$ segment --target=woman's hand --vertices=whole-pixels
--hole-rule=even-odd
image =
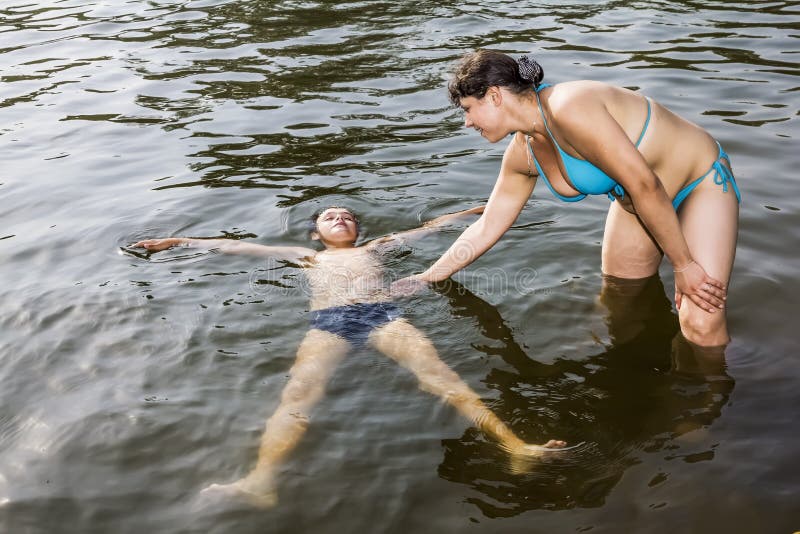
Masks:
[[[390,289],[390,293],[392,297],[407,297],[419,292],[428,286],[428,282],[420,278],[420,275],[413,275],[398,280],[392,283]]]
[[[143,240],[133,244],[130,248],[143,248],[151,252],[159,252],[181,244],[181,238],[165,238],[161,239],[153,239]]]
[[[686,266],[675,271],[675,299],[676,307],[680,310],[684,294],[699,307],[710,313],[723,308],[727,293],[725,285],[721,282],[709,276],[701,266],[693,260]]]

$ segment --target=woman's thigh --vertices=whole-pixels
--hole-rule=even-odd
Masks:
[[[721,281],[727,285],[734,261],[738,230],[739,206],[734,191],[723,192],[721,186],[714,183],[713,179],[710,175],[692,192],[682,204],[678,215],[682,231],[693,259],[701,265],[708,275]]]
[[[637,216],[626,211],[620,207],[619,202],[612,202],[607,216],[602,247],[602,272],[607,275],[623,278],[643,278],[651,276],[656,273],[663,256],[661,251],[654,240],[646,230]]]
[[[708,275],[728,285],[735,255],[738,230],[738,202],[733,191],[723,192],[720,186],[714,183],[712,178],[708,176],[683,203],[678,215],[682,230],[693,259],[702,266]],[[724,309],[709,313],[697,306],[689,298],[683,298],[683,303],[679,311],[679,315],[682,331],[689,341],[702,346],[717,346],[727,344],[730,338],[727,329],[726,313]]]

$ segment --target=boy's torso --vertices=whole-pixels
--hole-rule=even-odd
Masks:
[[[365,247],[351,249],[321,252],[315,256],[314,262],[305,269],[311,291],[311,309],[315,310],[358,303],[382,302],[389,300],[389,281],[385,279],[385,272],[379,259],[375,253]]]

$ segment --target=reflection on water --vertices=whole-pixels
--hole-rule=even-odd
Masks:
[[[797,22],[784,16],[792,3],[695,5],[639,2],[632,20],[624,3],[523,6],[518,2],[494,2],[491,8],[470,2],[445,7],[439,3],[329,2],[292,3],[236,2],[194,2],[149,4],[131,3],[113,8],[80,2],[50,6],[13,5],[4,9],[5,60],[14,72],[3,77],[5,89],[0,107],[39,105],[56,106],[61,129],[74,122],[162,128],[181,146],[191,172],[160,177],[155,189],[179,187],[249,187],[275,189],[283,206],[334,193],[352,196],[367,195],[376,187],[364,187],[365,174],[413,176],[443,169],[451,157],[464,157],[484,148],[437,141],[460,137],[457,113],[449,109],[441,87],[446,68],[464,49],[495,44],[522,50],[541,49],[546,70],[561,79],[560,55],[587,60],[592,68],[579,74],[603,76],[614,66],[630,70],[625,85],[640,87],[649,83],[635,71],[645,69],[652,78],[661,69],[696,71],[699,80],[715,80],[713,95],[727,96],[709,99],[702,113],[740,126],[757,126],[788,121],[795,113],[780,93],[792,85],[780,84],[757,100],[733,96],[742,83],[763,83],[770,74],[797,75],[797,63],[784,53],[789,45],[780,33],[797,29]],[[695,14],[676,34],[674,17],[688,11]],[[420,157],[415,145],[435,146],[433,157]],[[746,48],[754,39],[766,40],[758,52]],[[68,106],[57,96],[71,94]],[[757,12],[758,22],[742,18]]]
[[[709,427],[719,415],[733,390],[734,381],[725,371],[724,348],[707,349],[691,344],[680,334],[676,315],[672,313],[659,276],[638,280],[607,279],[601,297],[613,342],[606,351],[581,361],[565,360],[545,365],[526,355],[497,309],[452,281],[441,288],[444,295],[448,297],[456,316],[474,318],[484,335],[499,345],[475,347],[488,355],[501,357],[511,368],[492,369],[485,381],[499,392],[498,404],[506,410],[502,417],[515,423],[511,426],[531,440],[569,429],[571,435],[558,437],[585,443],[569,453],[552,453],[526,475],[510,472],[504,459],[472,428],[458,440],[444,440],[445,457],[438,471],[443,478],[468,485],[484,496],[469,498],[487,517],[508,517],[533,509],[558,509],[601,506],[629,466],[636,465],[641,452],[670,451],[666,459],[693,462],[714,459],[714,448],[681,453],[674,439],[691,431]]]

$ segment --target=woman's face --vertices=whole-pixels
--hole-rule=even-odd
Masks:
[[[460,99],[460,107],[465,111],[465,127],[474,129],[490,142],[494,143],[505,138],[508,133],[502,126],[502,108],[501,110],[502,96],[498,88],[491,87],[483,97],[479,99],[472,96],[466,97]]]

